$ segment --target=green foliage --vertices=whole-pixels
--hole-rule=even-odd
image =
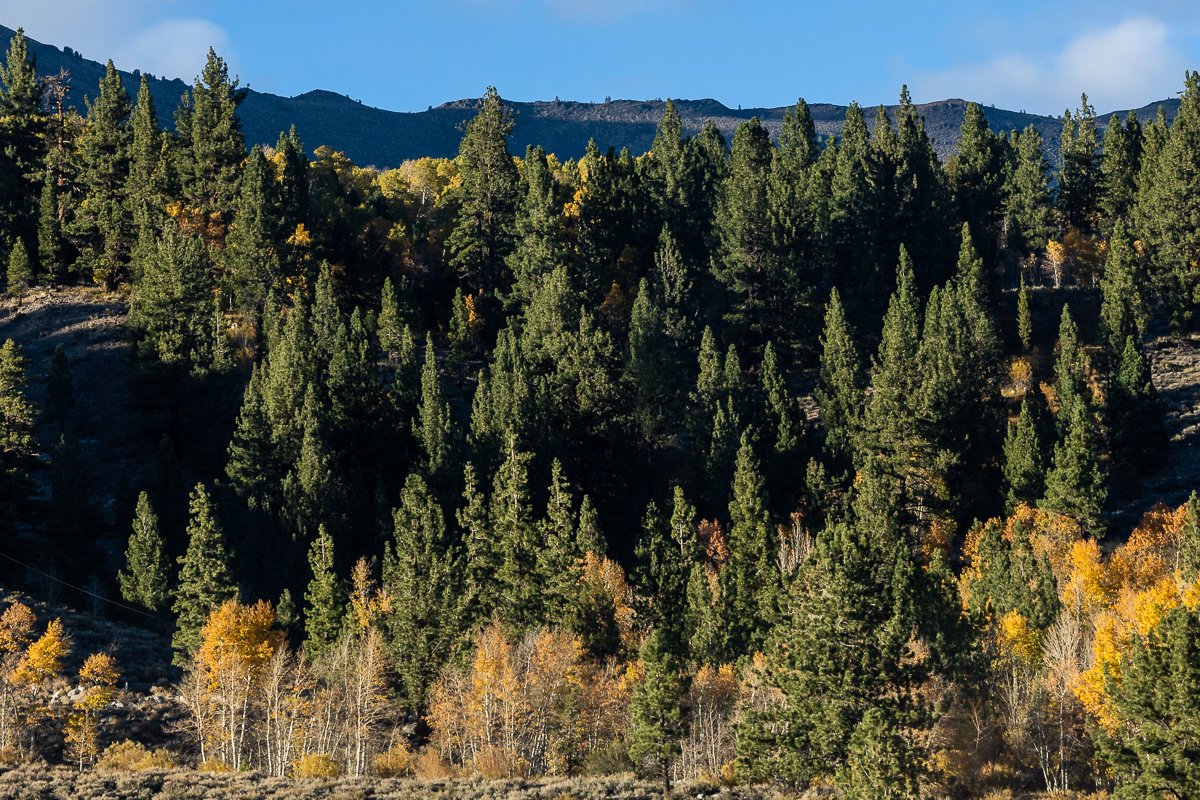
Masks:
[[[20,460],[32,454],[32,433],[37,410],[27,395],[27,362],[22,348],[11,339],[6,339],[0,350],[0,451],[5,469],[11,469]]]
[[[181,231],[174,222],[166,222],[151,254],[141,266],[142,277],[131,299],[130,324],[143,336],[143,346],[163,364],[194,370],[206,370],[212,363],[211,315],[212,289],[208,256],[202,241]]]
[[[1006,489],[1006,508],[1010,513],[1020,503],[1034,503],[1042,496],[1044,475],[1043,455],[1037,425],[1030,403],[1027,399],[1022,401],[1020,412],[1016,420],[1008,424],[1003,450],[1004,462],[1004,478]]]
[[[238,596],[238,589],[231,576],[223,529],[217,519],[209,493],[203,484],[198,484],[192,492],[189,501],[189,521],[187,527],[188,546],[186,552],[179,560],[180,568],[175,589],[172,609],[176,616],[176,629],[171,640],[178,662],[186,661],[200,645],[200,630],[210,613],[230,598]]]
[[[442,509],[419,474],[409,474],[401,495],[401,506],[393,512],[393,539],[384,555],[383,584],[391,600],[391,608],[385,620],[406,705],[413,710],[423,708],[429,687],[462,641],[462,604],[460,556],[445,525]]]
[[[1018,334],[1024,352],[1029,353],[1032,345],[1033,328],[1032,317],[1029,304],[1028,290],[1022,274],[1019,285],[1018,302],[1018,314],[1017,318]]]
[[[304,644],[306,652],[314,658],[318,658],[332,646],[343,630],[346,616],[346,601],[344,589],[336,571],[336,563],[334,557],[334,541],[323,524],[313,539],[308,552],[308,562],[312,576],[304,595],[305,607],[305,635]]]
[[[117,576],[123,598],[129,602],[136,603],[152,611],[164,609],[170,597],[170,579],[163,540],[160,533],[158,517],[155,513],[148,494],[144,491],[139,494],[132,527],[125,554],[126,566]]]
[[[630,705],[629,755],[633,762],[661,780],[665,797],[670,791],[672,762],[681,751],[680,740],[686,732],[687,720],[684,707],[686,686],[676,662],[669,649],[663,645],[657,633],[652,632],[645,640],[640,653],[643,676],[635,687]]]
[[[1097,138],[1097,125],[1095,111],[1084,94],[1074,115],[1070,111],[1064,112],[1062,132],[1059,145],[1061,164],[1059,174],[1058,201],[1059,211],[1065,225],[1085,232],[1093,230],[1097,221],[1098,207],[1101,184],[1101,169]]]
[[[1093,534],[1102,534],[1104,527],[1102,513],[1108,495],[1104,472],[1100,463],[1099,445],[1094,415],[1080,402],[1069,409],[1062,437],[1055,445],[1049,470],[1045,479],[1045,494],[1040,503],[1042,507],[1074,518]]]
[[[45,148],[44,138],[47,122],[43,109],[44,86],[37,74],[35,60],[30,56],[28,42],[19,27],[10,41],[4,63],[0,68],[0,150],[4,157],[0,162],[0,229],[10,236],[31,240],[34,226],[32,210],[37,208],[36,196],[42,181],[42,167]]]
[[[6,287],[9,294],[16,295],[29,288],[33,281],[33,274],[29,256],[22,240],[18,238],[12,246],[9,256],[6,277]]]
[[[826,448],[834,457],[844,461],[851,460],[856,450],[865,386],[861,359],[839,298],[836,288],[832,294],[826,311],[825,330],[821,340],[823,350],[821,359],[820,378],[815,395],[819,407],[826,438]]]

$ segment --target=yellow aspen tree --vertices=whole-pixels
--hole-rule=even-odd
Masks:
[[[68,719],[65,738],[67,754],[81,771],[100,755],[98,721],[99,715],[112,701],[116,693],[116,685],[120,678],[120,672],[113,656],[107,653],[97,653],[88,656],[79,672],[79,681],[82,692],[74,702],[74,709]]]

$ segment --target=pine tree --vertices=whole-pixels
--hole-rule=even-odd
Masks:
[[[541,147],[528,147],[521,168],[520,196],[515,219],[515,247],[506,260],[514,279],[513,295],[509,300],[511,305],[529,302],[539,282],[544,275],[565,264],[565,251],[562,241],[562,222],[559,212],[562,206],[556,197],[556,185],[547,156]]]
[[[636,549],[639,562],[639,581],[651,624],[663,647],[680,660],[687,656],[686,632],[684,628],[684,615],[686,611],[686,591],[695,534],[695,510],[686,502],[681,489],[677,486],[674,493],[671,520],[664,520],[654,501],[649,504],[643,517],[642,530]],[[676,538],[677,533],[683,536],[682,541]]]
[[[1019,257],[1024,258],[1043,249],[1052,235],[1052,206],[1050,190],[1049,165],[1046,159],[1043,139],[1038,129],[1031,125],[1021,133],[1013,133],[1013,146],[1016,151],[1016,163],[1008,177],[1004,203],[1005,214],[1012,224],[1010,247]]]
[[[1001,143],[991,131],[982,109],[977,103],[972,102],[967,105],[961,126],[958,149],[948,166],[955,201],[958,211],[957,218],[967,224],[971,232],[979,241],[990,243],[996,241],[1000,217],[1003,179],[1003,163]]]
[[[27,395],[27,361],[21,347],[10,338],[0,348],[0,461],[6,469],[11,469],[21,460],[32,454],[32,433],[37,410]]]
[[[537,567],[538,579],[545,588],[545,603],[550,621],[564,619],[578,589],[577,566],[584,554],[577,545],[577,527],[570,486],[559,460],[555,458],[552,462],[545,515],[540,522],[542,544],[537,553]]]
[[[482,101],[479,113],[469,122],[459,149],[458,161],[461,183],[456,192],[460,205],[458,220],[447,242],[450,253],[450,263],[472,287],[480,287],[486,292],[496,289],[505,289],[504,260],[512,248],[519,176],[517,168],[506,147],[513,128],[512,116],[493,86],[489,87]]]
[[[1115,461],[1127,463],[1136,467],[1149,468],[1156,465],[1168,443],[1162,427],[1162,412],[1151,376],[1149,361],[1134,335],[1127,335],[1119,359],[1115,364],[1115,373],[1111,388],[1107,411],[1111,436],[1111,450]]]
[[[377,329],[380,346],[389,357],[396,358],[401,351],[404,332],[406,326],[402,317],[399,299],[393,283],[390,278],[385,278],[381,292],[380,310],[377,322]]]
[[[463,628],[463,604],[460,582],[460,556],[446,528],[441,508],[418,473],[408,475],[401,497],[401,506],[393,512],[393,539],[384,557],[383,584],[392,602],[385,622],[406,705],[413,710],[423,709],[429,688],[461,643]]]
[[[237,597],[238,589],[231,576],[226,552],[224,534],[216,516],[208,491],[203,484],[198,484],[192,492],[189,501],[188,546],[185,555],[179,559],[180,568],[172,609],[176,616],[176,628],[172,641],[177,663],[185,662],[200,645],[200,630],[210,613],[228,599]]]
[[[493,536],[488,515],[488,507],[483,491],[479,488],[477,475],[473,464],[469,462],[464,467],[463,506],[456,511],[458,538],[462,548],[464,560],[463,576],[467,621],[472,628],[489,620],[499,599],[498,575],[503,556],[499,544]]]
[[[1100,161],[1098,148],[1096,115],[1085,93],[1074,115],[1069,111],[1064,112],[1062,133],[1060,137],[1059,148],[1061,163],[1058,178],[1058,192],[1057,205],[1065,225],[1087,233],[1095,229],[1097,220],[1100,185]]]
[[[66,272],[64,260],[63,236],[56,182],[52,172],[47,170],[38,204],[37,251],[38,270],[47,280],[56,281],[62,278]]]
[[[133,107],[119,74],[109,60],[95,101],[88,104],[87,121],[79,140],[81,167],[79,176],[85,188],[84,200],[80,205],[74,227],[84,241],[85,259],[95,280],[114,286],[123,278],[132,245],[132,221],[128,212],[126,193],[129,178],[132,137],[129,122]]]
[[[672,653],[662,642],[657,632],[652,632],[644,641],[640,654],[642,677],[634,689],[630,705],[629,756],[635,763],[660,780],[664,799],[670,795],[672,764],[681,751],[681,740],[687,731],[687,719],[685,711],[686,685]]]
[[[825,315],[825,331],[821,340],[823,348],[818,386],[815,395],[821,414],[828,452],[842,463],[851,463],[857,448],[865,385],[861,361],[851,328],[845,317],[838,292],[834,289]]]
[[[1029,303],[1028,291],[1023,274],[1019,282],[1017,317],[1018,336],[1023,350],[1027,354],[1031,352],[1033,331],[1032,318]]]
[[[1101,282],[1102,302],[1100,315],[1102,331],[1106,339],[1110,360],[1114,362],[1118,360],[1127,337],[1132,336],[1140,340],[1145,333],[1148,322],[1148,302],[1142,293],[1145,281],[1141,274],[1132,245],[1123,222],[1116,220],[1110,240],[1109,254]]]
[[[54,350],[46,380],[46,396],[44,414],[47,420],[56,423],[61,434],[66,426],[68,413],[75,403],[74,390],[70,373],[70,364],[65,351],[61,345],[57,345]]]
[[[595,509],[589,496],[585,494],[581,499],[578,515],[578,527],[576,536],[577,546],[581,552],[593,554],[597,556],[604,556],[607,551],[606,540],[603,532],[600,527],[598,514]]]
[[[198,237],[185,235],[174,222],[168,222],[163,227],[152,258],[142,265],[142,277],[133,294],[130,311],[130,324],[143,335],[145,348],[164,364],[196,369],[206,369],[211,363],[211,281],[208,258],[203,242]]]
[[[676,373],[664,322],[664,315],[656,300],[650,282],[643,278],[639,285],[638,294],[633,303],[629,325],[629,347],[625,377],[630,386],[633,402],[632,416],[642,439],[652,447],[657,445],[662,437],[673,430],[677,412],[680,407],[678,393],[682,376]]]
[[[13,295],[18,294],[29,288],[33,281],[33,275],[29,257],[22,239],[17,238],[14,243],[10,252],[8,261],[6,286],[8,294]]]
[[[223,283],[238,308],[254,314],[259,313],[268,293],[282,277],[280,246],[277,236],[282,212],[277,195],[277,184],[274,167],[266,158],[261,147],[256,145],[250,152],[242,173],[236,204],[223,255],[224,268]]]
[[[841,139],[835,150],[829,193],[829,256],[837,277],[836,288],[848,298],[848,308],[858,309],[870,307],[885,294],[884,283],[877,273],[878,263],[877,237],[879,222],[875,193],[871,184],[874,168],[866,124],[860,107],[855,103],[851,103],[842,126]]]
[[[1115,115],[1111,117],[1105,131],[1100,166],[1099,208],[1102,228],[1106,233],[1111,232],[1118,222],[1128,226],[1137,194],[1137,180],[1142,154],[1142,126],[1135,112],[1131,112],[1124,123]]]
[[[528,464],[533,455],[518,449],[516,438],[511,432],[506,437],[504,461],[496,473],[490,503],[491,528],[500,556],[496,580],[499,586],[499,597],[495,602],[500,619],[511,627],[519,630],[535,625],[541,620],[544,606],[544,587],[537,578],[538,538],[531,511],[528,484]]]
[[[427,335],[423,367],[421,373],[421,398],[413,424],[413,433],[423,451],[425,472],[431,484],[439,488],[446,479],[450,468],[451,446],[451,423],[450,408],[444,397],[431,335]]]
[[[36,196],[41,183],[46,119],[42,109],[44,87],[37,74],[36,60],[30,55],[28,41],[19,27],[10,41],[4,65],[0,67],[0,150],[4,157],[0,162],[0,232],[31,241],[34,230],[34,220],[31,210],[36,208]]]
[[[799,438],[803,431],[803,419],[794,394],[787,382],[780,366],[772,342],[767,342],[759,369],[761,390],[764,401],[763,417],[769,431],[775,458],[781,460],[794,453],[799,444]]]
[[[336,572],[334,553],[334,543],[325,526],[321,525],[309,548],[308,561],[312,576],[304,595],[305,607],[305,651],[310,657],[317,659],[332,646],[341,634],[346,616],[346,602],[344,590]]]
[[[720,573],[720,612],[725,632],[724,659],[730,661],[760,649],[775,617],[780,587],[778,574],[775,568],[774,536],[767,509],[767,499],[749,431],[743,433],[738,453],[729,510],[730,525],[728,538],[729,558]]]
[[[920,727],[922,719],[910,693],[926,667],[909,659],[909,644],[917,634],[913,567],[908,546],[890,525],[864,513],[856,523],[835,522],[818,536],[815,551],[803,562],[791,586],[785,617],[772,633],[766,649],[766,684],[780,693],[781,702],[747,712],[738,729],[738,757],[750,780],[771,778],[794,788],[806,787],[819,778],[827,780],[854,770],[849,761],[863,749],[863,725],[888,728],[904,726]],[[920,757],[914,746],[908,743],[909,750],[895,760],[913,770]],[[896,745],[912,739],[888,736]]]
[[[151,611],[157,611],[165,607],[170,596],[168,565],[158,519],[152,507],[149,495],[144,491],[139,494],[131,534],[129,538],[125,555],[126,567],[117,574],[122,596],[126,601],[139,604]]]
[[[1044,475],[1043,457],[1036,422],[1027,398],[1022,404],[1017,420],[1008,425],[1004,446],[1004,478],[1007,489],[1006,508],[1010,514],[1019,503],[1033,503],[1042,496]]]
[[[130,138],[128,181],[126,189],[127,205],[138,240],[148,239],[161,222],[165,205],[164,192],[166,188],[166,165],[163,156],[164,135],[160,130],[156,109],[146,76],[142,75],[135,105],[129,122]]]
[[[239,89],[237,80],[230,81],[227,63],[210,47],[205,67],[193,85],[185,134],[190,147],[191,169],[186,175],[185,188],[188,199],[196,207],[208,213],[215,213],[227,221],[232,212],[246,149],[237,110],[246,95],[246,89]],[[177,116],[177,132],[181,130]]]
[[[1090,366],[1087,354],[1079,340],[1078,329],[1071,315],[1069,305],[1064,305],[1060,320],[1060,324],[1055,365],[1055,390],[1059,407],[1058,416],[1059,423],[1058,428],[1061,434],[1070,423],[1076,406],[1089,407],[1090,392],[1087,383],[1087,374]]]
[[[1045,495],[1039,504],[1046,509],[1074,518],[1093,534],[1100,535],[1104,529],[1102,513],[1107,497],[1105,478],[1099,460],[1099,448],[1095,419],[1086,404],[1078,402],[1061,412],[1068,414],[1061,438],[1054,448],[1050,469],[1045,478]]]

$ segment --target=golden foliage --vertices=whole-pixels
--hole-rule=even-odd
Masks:
[[[69,651],[69,640],[60,619],[56,619],[48,625],[44,634],[29,646],[18,666],[14,675],[14,681],[23,684],[41,684],[61,674],[64,659]]]
[[[298,778],[310,778],[329,779],[339,777],[342,773],[342,767],[340,763],[330,756],[322,753],[311,753],[300,757],[293,766],[293,775]]]
[[[167,749],[161,748],[151,751],[145,745],[129,740],[125,740],[109,746],[102,754],[96,763],[97,769],[122,772],[134,772],[150,770],[166,770],[176,767],[173,755]]]
[[[385,778],[403,777],[410,774],[414,760],[412,750],[405,741],[398,741],[385,751],[376,755],[372,761],[375,773],[378,777]]]
[[[32,639],[32,633],[36,620],[32,611],[25,605],[19,602],[14,602],[0,616],[0,656],[21,653],[29,644]]]
[[[202,643],[196,657],[198,662],[208,673],[212,682],[216,682],[220,675],[231,669],[247,673],[251,679],[258,676],[271,658],[281,639],[280,634],[273,630],[276,621],[273,608],[268,601],[259,601],[252,605],[243,605],[231,598],[212,612],[201,630]]]
[[[635,622],[636,613],[632,605],[633,594],[622,567],[613,560],[588,551],[580,562],[580,583],[601,588],[603,592],[613,603],[615,618],[622,642],[627,646],[632,645],[636,637]]]
[[[351,584],[350,601],[353,618],[359,631],[373,626],[391,610],[391,599],[385,590],[377,586],[369,564],[365,558],[360,558],[351,570]]]
[[[1020,663],[1027,665],[1033,665],[1039,657],[1040,649],[1037,635],[1030,627],[1026,618],[1015,610],[1010,610],[1000,618],[997,632],[1003,655],[1014,659]]]

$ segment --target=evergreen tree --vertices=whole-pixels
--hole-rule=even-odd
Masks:
[[[1043,508],[1074,518],[1093,534],[1102,535],[1104,527],[1102,513],[1107,497],[1105,478],[1099,461],[1100,453],[1094,416],[1085,403],[1074,403],[1069,410],[1065,407],[1062,413],[1069,414],[1060,441],[1055,445],[1050,468],[1045,477],[1045,495],[1040,504]]]
[[[186,142],[190,147],[190,170],[186,173],[185,190],[190,203],[208,213],[216,213],[226,222],[233,210],[246,149],[237,110],[246,95],[246,89],[239,89],[237,80],[230,81],[227,63],[210,47],[204,69],[195,81],[190,97],[190,107],[186,116]],[[176,132],[181,130],[181,119],[177,116]]]
[[[449,404],[445,401],[431,335],[427,335],[423,367],[421,373],[421,398],[413,424],[413,432],[424,454],[424,468],[431,484],[437,488],[445,482],[450,468],[451,446],[451,420]]]
[[[804,424],[801,410],[780,366],[772,343],[768,342],[764,349],[759,378],[764,402],[763,417],[769,431],[775,458],[781,460],[794,453],[799,444]]]
[[[1044,473],[1042,450],[1035,419],[1028,398],[1022,402],[1018,419],[1008,425],[1004,446],[1004,479],[1007,490],[1006,508],[1009,513],[1020,503],[1033,503],[1042,496]]]
[[[780,587],[778,574],[775,568],[775,540],[767,509],[767,498],[748,431],[743,434],[738,452],[729,511],[730,524],[728,541],[729,557],[720,574],[720,613],[725,633],[724,660],[729,661],[760,649],[775,617]]]
[[[61,345],[57,345],[54,350],[46,380],[46,396],[44,412],[46,420],[56,423],[61,434],[66,427],[67,415],[76,402],[70,372],[70,365],[65,351]]]
[[[335,643],[342,631],[346,613],[346,602],[342,585],[337,575],[334,556],[334,543],[325,526],[321,525],[309,548],[308,561],[312,576],[304,595],[305,606],[305,651],[311,657],[318,658]]]
[[[977,103],[972,102],[967,105],[961,127],[957,152],[948,165],[955,202],[958,210],[957,218],[969,226],[971,232],[979,241],[990,243],[996,241],[1000,217],[1003,180],[1004,176],[1001,144],[989,127],[982,109]]]
[[[163,227],[152,258],[142,265],[142,277],[133,294],[130,311],[130,324],[143,335],[144,347],[164,364],[196,369],[206,369],[211,363],[211,281],[208,258],[203,242],[199,238],[186,235],[174,222],[167,222]]]
[[[1097,220],[1101,175],[1097,136],[1096,114],[1084,93],[1074,116],[1069,110],[1064,112],[1062,132],[1059,143],[1061,166],[1059,171],[1057,205],[1065,226],[1074,228],[1086,233],[1094,230]]]
[[[0,150],[4,157],[0,162],[0,230],[7,235],[31,241],[34,230],[34,219],[31,210],[36,208],[36,196],[41,183],[46,119],[42,106],[44,87],[37,74],[36,60],[30,55],[28,41],[19,27],[10,40],[4,63],[0,68]]]
[[[1200,575],[1200,496],[1193,490],[1186,505],[1184,522],[1182,527],[1178,560],[1178,568],[1184,577]]]
[[[831,263],[836,286],[848,299],[847,307],[856,311],[870,307],[885,295],[884,284],[877,273],[877,230],[879,222],[876,196],[871,181],[875,170],[866,125],[861,108],[855,103],[851,103],[842,126],[840,142],[835,150],[829,192],[828,232]]]
[[[1061,434],[1071,422],[1075,406],[1089,407],[1090,390],[1087,384],[1087,377],[1090,366],[1087,354],[1079,340],[1078,329],[1070,312],[1069,306],[1064,305],[1060,320],[1060,324],[1055,365],[1055,388],[1059,409],[1057,416],[1059,421],[1058,428]]]
[[[521,171],[520,196],[515,219],[515,246],[508,258],[508,266],[514,278],[512,304],[529,302],[542,276],[565,264],[565,253],[562,242],[561,203],[557,201],[555,180],[546,155],[542,147],[527,147]]]
[[[1099,208],[1102,228],[1106,233],[1112,231],[1118,222],[1128,225],[1137,194],[1137,180],[1142,154],[1142,127],[1135,111],[1131,112],[1124,123],[1115,115],[1111,117],[1105,131],[1100,166]]]
[[[600,527],[598,515],[589,496],[585,494],[581,500],[578,515],[578,526],[576,539],[579,550],[584,553],[591,553],[598,556],[605,556],[607,549],[604,534]]]
[[[1004,211],[1012,226],[1008,246],[1022,259],[1042,250],[1052,236],[1052,206],[1050,190],[1049,164],[1046,159],[1043,139],[1037,128],[1030,124],[1021,134],[1014,131],[1012,145],[1016,152],[1016,162],[1008,177],[1004,198]]]
[[[688,653],[684,617],[686,610],[686,592],[692,552],[695,548],[695,510],[687,502],[680,487],[675,486],[671,519],[664,521],[654,501],[649,504],[643,518],[641,537],[638,541],[639,579],[644,600],[648,606],[647,615],[662,647],[679,659],[684,659]]]
[[[11,295],[16,295],[29,288],[33,281],[33,275],[29,257],[23,242],[18,238],[14,242],[9,255],[6,280],[7,292]]]
[[[1145,333],[1148,322],[1148,302],[1143,293],[1144,279],[1139,268],[1133,248],[1123,222],[1118,219],[1115,223],[1110,241],[1109,254],[1101,282],[1102,302],[1100,315],[1102,331],[1106,339],[1110,360],[1114,362],[1118,359],[1127,337],[1132,336],[1139,340]]]
[[[1117,363],[1107,409],[1111,434],[1111,449],[1114,460],[1135,466],[1149,468],[1156,465],[1168,443],[1162,427],[1162,414],[1155,388],[1152,381],[1149,362],[1134,335],[1127,335]]]
[[[74,227],[83,240],[84,262],[94,278],[112,287],[123,278],[132,245],[132,221],[129,215],[126,193],[129,178],[132,137],[129,122],[133,107],[119,74],[109,60],[95,101],[88,104],[87,123],[80,137],[80,179],[85,188],[84,201],[80,204]]]
[[[381,292],[381,301],[380,310],[377,322],[377,329],[380,346],[389,357],[396,358],[401,352],[403,344],[404,333],[406,326],[402,317],[400,303],[393,283],[390,278],[385,278]]]
[[[836,522],[818,536],[815,551],[803,562],[792,584],[784,618],[771,634],[766,651],[765,683],[780,692],[781,701],[747,712],[738,729],[738,758],[750,780],[772,778],[796,789],[855,770],[849,760],[865,747],[866,726],[888,730],[919,727],[923,717],[911,693],[926,666],[908,658],[910,642],[916,635],[914,569],[907,545],[891,526],[864,514],[855,524]],[[888,759],[914,770],[920,755],[911,738],[888,734],[889,749],[901,748]]]
[[[144,491],[139,494],[132,529],[125,554],[126,568],[120,571],[117,576],[122,596],[126,601],[139,604],[151,611],[157,611],[165,607],[170,596],[168,565],[158,519],[152,507],[149,495]]]
[[[500,554],[499,565],[495,579],[499,586],[499,595],[495,602],[501,620],[512,628],[525,629],[541,621],[545,598],[542,584],[537,576],[538,538],[531,511],[528,484],[528,464],[533,455],[518,449],[515,435],[506,435],[505,458],[495,476],[490,505],[491,530]]]
[[[200,630],[210,613],[230,598],[236,598],[239,593],[230,573],[223,530],[216,518],[210,495],[203,484],[198,484],[192,492],[189,500],[188,545],[186,553],[179,560],[180,567],[172,609],[176,616],[176,628],[172,641],[177,663],[185,662],[200,645]]]
[[[577,527],[570,486],[558,458],[552,461],[545,516],[540,522],[542,544],[537,553],[537,567],[538,579],[545,588],[545,603],[550,621],[565,618],[578,588],[577,569],[579,560],[585,555],[577,546]]]
[[[450,263],[472,287],[480,287],[486,292],[507,287],[504,278],[504,260],[512,248],[519,178],[518,171],[506,147],[513,125],[511,115],[494,87],[489,87],[482,101],[480,112],[468,125],[459,149],[458,161],[461,184],[456,191],[460,206],[457,222],[447,242],[450,252]]]
[[[854,336],[844,314],[838,292],[834,289],[825,315],[825,331],[821,340],[823,349],[818,386],[815,394],[826,436],[826,448],[830,454],[843,463],[849,463],[856,452],[865,385],[860,355],[854,341]]]
[[[409,474],[401,495],[401,506],[393,512],[393,540],[384,559],[383,584],[393,603],[386,620],[390,642],[405,701],[410,709],[422,710],[429,688],[461,642],[463,605],[459,580],[460,566],[459,553],[446,529],[441,508],[418,473]]]
[[[274,168],[266,158],[261,147],[256,145],[250,152],[241,179],[234,213],[223,254],[224,271],[223,282],[238,308],[256,314],[260,312],[268,292],[280,280],[282,267],[276,232],[280,225],[281,209],[277,195],[277,183]]]
[[[1018,297],[1017,319],[1018,335],[1023,351],[1027,353],[1031,352],[1033,331],[1032,324],[1032,317],[1029,304],[1028,291],[1023,274],[1020,279]]]
[[[468,462],[464,468],[463,506],[456,511],[458,537],[464,556],[463,578],[467,620],[471,628],[487,622],[499,601],[499,572],[503,557],[503,553],[491,530],[486,498],[479,486],[474,464]]]
[[[643,676],[634,689],[630,704],[629,756],[635,763],[660,780],[664,799],[670,795],[672,764],[681,751],[681,740],[687,731],[687,719],[685,711],[686,685],[672,653],[662,642],[657,632],[652,632],[644,641],[640,654]]]
[[[62,227],[56,182],[52,172],[47,169],[38,205],[37,252],[38,271],[50,281],[59,280],[66,274]]]
[[[129,121],[130,137],[129,166],[126,193],[128,207],[138,240],[149,240],[164,214],[167,164],[163,157],[164,135],[159,128],[157,112],[147,77],[142,75],[136,101]]]
[[[663,314],[648,280],[642,279],[632,308],[629,326],[629,349],[625,376],[631,388],[634,422],[644,441],[652,447],[658,445],[662,437],[672,432],[679,405],[678,391],[682,377],[675,371]]]
[[[21,347],[10,338],[0,348],[0,455],[5,469],[12,469],[16,463],[32,454],[32,432],[37,409],[27,396],[27,361]]]

